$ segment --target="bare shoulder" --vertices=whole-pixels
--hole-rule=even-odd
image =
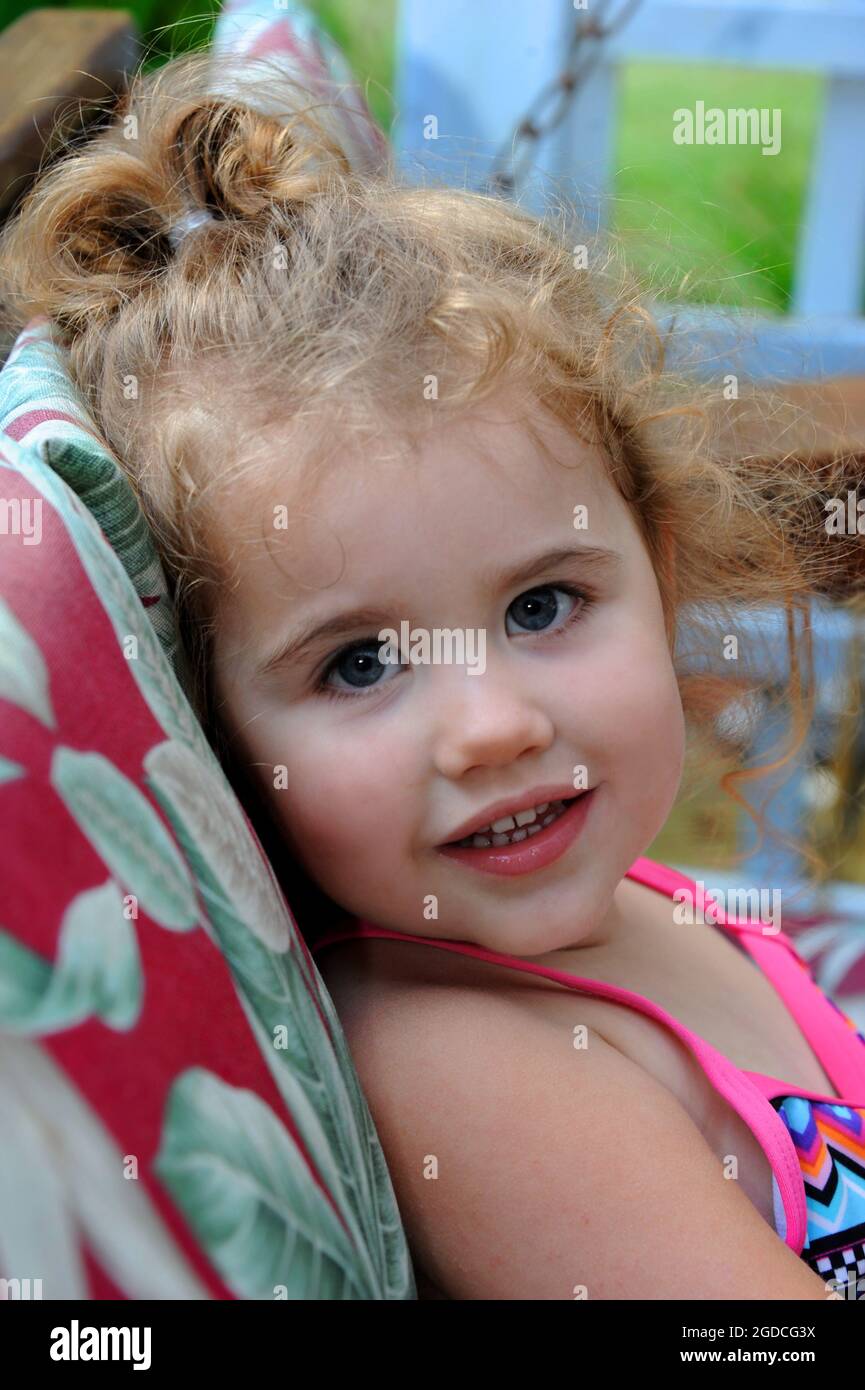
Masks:
[[[823,1283],[778,1237],[716,1156],[679,1100],[656,1078],[588,1027],[577,1048],[572,1035],[508,991],[495,990],[461,970],[454,980],[403,968],[394,942],[375,942],[382,972],[357,971],[362,948],[353,942],[340,964],[325,975],[383,1145],[415,1264],[444,1296],[454,1299],[574,1299],[584,1294],[593,1299],[815,1299],[827,1296]]]

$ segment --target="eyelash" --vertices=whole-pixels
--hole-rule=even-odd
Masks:
[[[597,595],[592,589],[563,582],[551,581],[523,591],[513,600],[543,589],[557,590],[582,601],[559,627],[547,632],[547,640],[555,640],[569,632],[574,625],[581,620],[596,601]],[[354,694],[328,685],[327,681],[331,672],[346,654],[361,647],[377,644],[377,635],[372,635],[353,642],[342,648],[330,659],[314,682],[314,692],[328,698],[353,700],[364,694],[361,688]],[[534,635],[543,638],[545,634],[543,630],[535,634],[526,633],[526,637]],[[377,689],[376,685],[368,688],[370,693]]]

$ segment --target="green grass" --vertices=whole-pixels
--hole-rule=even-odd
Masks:
[[[674,287],[690,271],[693,279],[675,293],[682,301],[727,303],[783,313],[788,309],[799,228],[801,224],[823,85],[819,76],[695,66],[634,63],[625,67],[620,84],[621,98],[613,225],[631,245],[634,266],[664,286]],[[681,107],[693,110],[698,99],[709,106],[780,109],[781,147],[778,155],[764,156],[758,145],[674,145],[672,112]]]

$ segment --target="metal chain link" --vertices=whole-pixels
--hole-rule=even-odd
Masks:
[[[596,16],[579,11],[567,46],[565,67],[558,75],[544,86],[516,127],[510,141],[501,147],[494,158],[490,174],[484,182],[486,191],[496,196],[513,195],[535,157],[538,143],[561,123],[573,102],[576,94],[600,59],[602,42],[625,25],[643,0],[626,0],[619,14],[607,24],[603,22],[609,6],[604,0],[598,0],[600,13]],[[588,40],[594,41],[595,47],[580,64],[579,60]],[[545,107],[556,101],[551,113],[544,119]]]

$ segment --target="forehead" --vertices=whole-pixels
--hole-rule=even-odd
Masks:
[[[435,574],[466,573],[512,555],[518,559],[536,545],[575,538],[574,508],[586,507],[585,540],[623,546],[636,535],[629,510],[610,479],[601,450],[582,441],[547,410],[499,397],[423,433],[391,436],[376,445],[336,442],[320,453],[312,480],[300,461],[292,462],[291,429],[283,433],[271,467],[241,505],[231,509],[235,577],[222,614],[237,629],[285,613],[285,604],[337,597],[397,599]]]

